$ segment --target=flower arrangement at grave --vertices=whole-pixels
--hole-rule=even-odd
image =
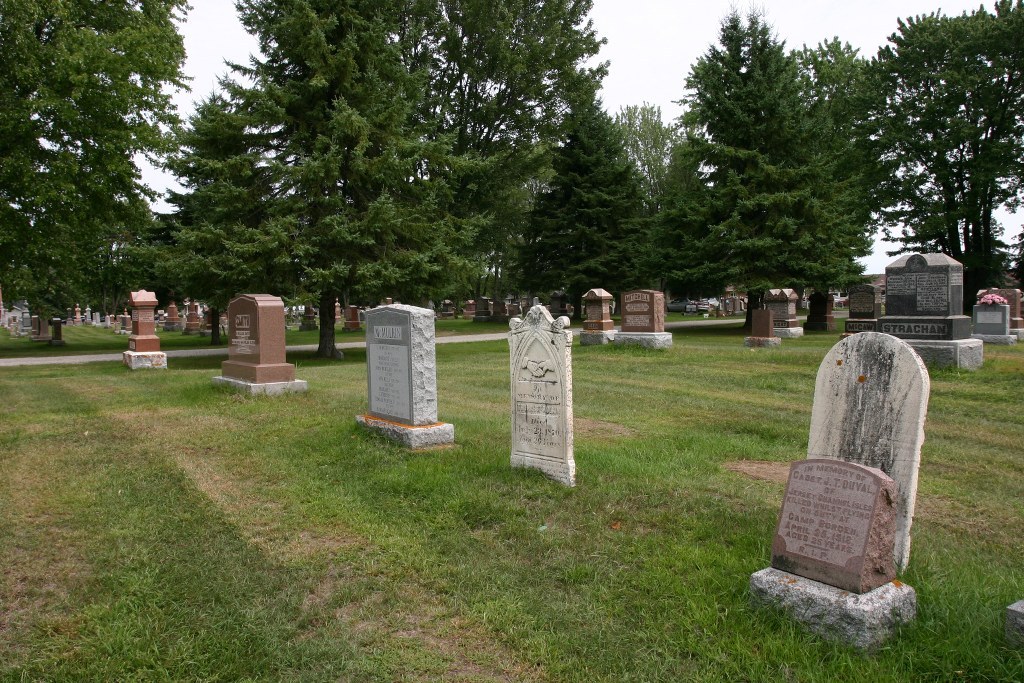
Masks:
[[[987,293],[980,298],[977,305],[1008,305],[1008,300],[1004,297],[995,293]]]

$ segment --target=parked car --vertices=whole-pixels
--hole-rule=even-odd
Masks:
[[[671,301],[667,304],[667,310],[670,312],[678,312],[685,313],[687,305],[691,302],[688,298],[678,298]]]

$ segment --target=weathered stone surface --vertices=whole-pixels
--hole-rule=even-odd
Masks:
[[[434,424],[438,421],[434,319],[433,310],[400,304],[393,304],[367,311],[366,318],[367,367],[368,373],[369,415],[403,424],[419,426]]]
[[[966,338],[954,340],[933,340],[911,339],[906,340],[926,364],[939,368],[944,367],[956,367],[967,370],[974,370],[982,367],[984,358],[983,348],[984,344],[982,340]]]
[[[1006,615],[1005,633],[1007,642],[1011,647],[1018,648],[1024,648],[1024,599],[1011,605],[1007,608]]]
[[[286,362],[284,305],[280,297],[267,294],[242,294],[231,300],[228,306],[228,360],[221,363],[222,376],[254,384],[287,383],[295,380],[295,365]]]
[[[146,352],[124,351],[122,355],[122,361],[125,366],[131,370],[150,369],[167,369],[167,355],[163,352]]]
[[[616,330],[600,331],[589,331],[585,330],[580,333],[580,342],[581,346],[596,345],[602,345],[614,342],[616,335]]]
[[[755,337],[752,336],[744,338],[744,346],[750,348],[768,348],[781,346],[782,340],[778,337]]]
[[[575,486],[575,467],[573,445],[572,334],[565,329],[570,320],[563,316],[555,320],[544,306],[534,305],[523,318],[512,318],[509,331],[512,440],[511,466],[537,468],[553,479],[569,486]]]
[[[767,568],[752,575],[750,581],[751,600],[757,606],[770,606],[782,610],[810,631],[826,639],[847,644],[859,650],[871,651],[878,648],[893,636],[898,626],[912,622],[916,616],[916,594],[913,588],[896,581],[885,584],[867,593],[857,594],[773,568]]]
[[[620,311],[621,317],[621,331],[631,333],[639,332],[644,333],[663,333],[665,312],[664,294],[656,290],[639,290],[622,293]]]
[[[252,395],[260,395],[275,396],[287,393],[302,393],[308,391],[308,383],[304,380],[296,380],[276,382],[266,382],[258,383],[225,376],[212,377],[212,384],[216,387],[224,388],[237,393]]]
[[[924,425],[930,391],[930,381],[926,367],[908,344],[888,335],[866,332],[843,339],[831,349],[820,364],[816,381],[808,448],[808,459],[825,458],[842,460],[880,469],[895,480],[898,495],[894,558],[898,569],[904,569],[909,559],[910,531],[914,514],[921,446],[924,440]]]
[[[907,340],[953,341],[970,338],[970,319],[962,314],[963,278],[963,265],[944,254],[909,254],[886,266],[886,315],[879,319],[876,330]],[[953,351],[952,356],[959,358],[959,354]],[[944,358],[950,354],[944,353],[939,356]]]
[[[797,338],[803,336],[804,331],[796,316],[796,305],[799,298],[794,290],[786,288],[784,289],[771,289],[766,292],[764,299],[766,309],[772,312],[773,335],[782,338]]]
[[[880,470],[853,463],[828,459],[813,459],[792,463],[772,549],[772,567],[857,593],[865,593],[896,578],[893,555],[896,513],[896,488],[892,479]]]
[[[629,332],[617,331],[614,336],[613,343],[620,345],[635,345],[650,349],[667,349],[672,347],[673,343],[673,335],[668,332]]]
[[[1018,340],[1018,336],[1009,334],[1003,335],[972,334],[970,338],[984,342],[982,343],[997,345],[1015,345]]]
[[[359,424],[378,432],[391,440],[399,443],[408,448],[417,449],[450,444],[454,442],[454,426],[449,423],[438,423],[422,426],[411,426],[380,419],[367,415],[357,415],[356,419]]]

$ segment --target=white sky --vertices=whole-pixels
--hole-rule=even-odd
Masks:
[[[665,120],[670,122],[682,112],[674,102],[683,96],[685,79],[692,65],[717,39],[721,18],[734,7],[744,14],[751,5],[762,10],[780,38],[792,50],[836,37],[859,49],[862,56],[871,57],[897,28],[897,19],[940,10],[950,16],[977,9],[981,0],[779,0],[754,3],[730,0],[595,0],[592,16],[598,34],[608,39],[599,58],[611,62],[601,95],[607,110],[613,114],[626,105],[648,103],[660,106]],[[233,0],[197,0],[182,29],[187,53],[186,74],[193,77],[192,92],[179,93],[175,100],[183,117],[191,113],[194,102],[215,90],[217,76],[226,72],[225,61],[245,62],[257,43],[238,23]],[[867,273],[881,273],[892,259],[883,252],[892,246],[876,242],[874,254],[864,260]],[[173,178],[147,167],[143,177],[153,187],[161,191],[173,185]],[[1007,231],[1007,239],[1021,231],[1021,218],[1008,214],[999,215]]]

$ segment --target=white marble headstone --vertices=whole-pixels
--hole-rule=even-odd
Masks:
[[[569,486],[575,486],[575,464],[573,454],[572,368],[571,357],[572,333],[563,329],[570,323],[565,316],[553,319],[546,307],[535,304],[524,317],[511,319],[509,336],[510,350],[512,443],[511,463],[512,467],[527,467],[539,469],[553,479]]]
[[[864,332],[842,340],[831,349],[820,365],[816,382],[807,457],[838,459],[880,469],[895,481],[898,496],[894,558],[899,570],[905,569],[909,558],[911,528],[915,504],[921,448],[930,390],[930,379],[924,363],[906,342],[886,334]]]

